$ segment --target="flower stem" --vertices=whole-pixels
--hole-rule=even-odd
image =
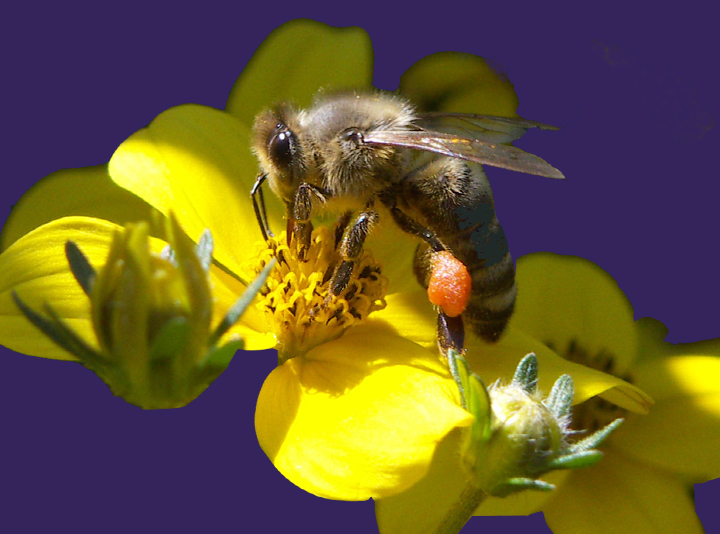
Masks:
[[[459,498],[445,516],[436,529],[433,534],[457,534],[472,516],[475,511],[483,502],[486,499],[487,495],[484,491],[476,486],[473,482],[469,481],[463,490]]]

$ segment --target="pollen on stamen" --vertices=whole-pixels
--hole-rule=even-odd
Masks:
[[[355,264],[350,280],[342,293],[334,298],[327,299],[334,268],[342,261],[335,245],[334,229],[322,226],[313,231],[311,242],[304,261],[299,261],[294,244],[288,246],[285,232],[259,245],[259,253],[252,270],[257,273],[273,258],[277,258],[277,265],[267,280],[265,288],[261,291],[257,306],[269,317],[269,323],[277,338],[280,362],[303,354],[314,347],[341,336],[346,329],[362,322],[371,312],[384,309],[387,279],[381,275],[380,267],[368,251],[363,251]]]

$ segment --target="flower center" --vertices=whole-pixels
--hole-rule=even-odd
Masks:
[[[273,258],[277,258],[277,264],[268,278],[265,288],[260,292],[261,298],[258,307],[270,316],[270,323],[278,341],[279,362],[304,354],[310,349],[323,343],[340,337],[347,328],[360,323],[372,312],[383,309],[386,305],[384,298],[388,282],[381,274],[380,267],[368,251],[363,251],[356,260],[346,287],[338,295],[332,296],[329,292],[333,275],[341,260],[334,235],[328,227],[320,226],[313,231],[310,247],[306,252],[306,260],[299,260],[295,246],[288,246],[285,232],[264,242],[254,269],[257,273]]]
[[[584,431],[577,435],[577,439],[581,439],[589,433],[595,432],[618,418],[624,418],[628,415],[626,410],[598,396],[595,396],[580,404],[573,407],[572,414],[572,429]],[[608,351],[602,350],[593,355],[579,345],[576,340],[571,340],[565,351],[558,351],[551,342],[546,344],[566,359],[623,379],[629,383],[633,383],[633,376],[629,373],[621,373],[617,368],[614,355]]]

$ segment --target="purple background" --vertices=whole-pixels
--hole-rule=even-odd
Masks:
[[[670,328],[669,342],[686,342],[720,336],[716,303],[720,293],[717,229],[718,128],[707,130],[718,113],[717,29],[707,1],[638,8],[604,2],[594,8],[523,8],[517,4],[489,9],[475,2],[471,12],[450,2],[406,12],[387,7],[375,12],[374,2],[309,8],[303,3],[270,2],[243,9],[238,1],[188,9],[166,1],[164,8],[129,1],[101,8],[95,3],[66,2],[51,8],[28,4],[4,9],[0,30],[3,116],[3,187],[0,220],[28,187],[54,170],[105,163],[120,142],[170,106],[191,102],[223,108],[233,82],[269,31],[291,18],[310,17],[336,26],[359,25],[370,33],[376,52],[375,85],[395,90],[402,72],[420,57],[446,49],[485,55],[503,67],[518,91],[522,116],[564,127],[559,133],[530,134],[517,144],[557,165],[569,178],[564,183],[495,170],[489,172],[502,222],[515,256],[544,250],[587,257],[610,272],[632,301],[637,317],[654,316]],[[4,490],[0,531],[33,532],[71,529],[77,533],[265,531],[376,532],[372,504],[323,501],[296,488],[277,473],[257,444],[253,427],[254,404],[263,380],[275,364],[272,353],[239,354],[227,372],[198,400],[182,410],[144,412],[114,398],[96,377],[78,365],[27,357],[2,349],[0,360],[1,454],[0,483]],[[528,518],[474,519],[464,532],[549,532],[541,515]],[[697,485],[697,510],[709,533],[718,523],[712,507],[720,491],[720,482]]]

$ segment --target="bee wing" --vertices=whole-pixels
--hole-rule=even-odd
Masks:
[[[558,130],[559,128],[539,122],[518,118],[503,117],[462,113],[452,113],[438,112],[420,114],[414,122],[420,129],[448,133],[471,139],[478,139],[493,143],[509,143],[521,137],[529,128],[539,128],[545,130]]]
[[[463,159],[469,161],[530,174],[553,178],[563,179],[564,175],[541,158],[513,146],[494,141],[498,137],[479,135],[483,132],[462,135],[438,131],[416,130],[378,130],[365,133],[364,142],[368,144],[386,145],[425,151]],[[515,127],[513,123],[508,123],[509,127]],[[527,129],[523,126],[523,133]],[[502,125],[502,120],[497,122]],[[496,131],[487,130],[492,133]]]

